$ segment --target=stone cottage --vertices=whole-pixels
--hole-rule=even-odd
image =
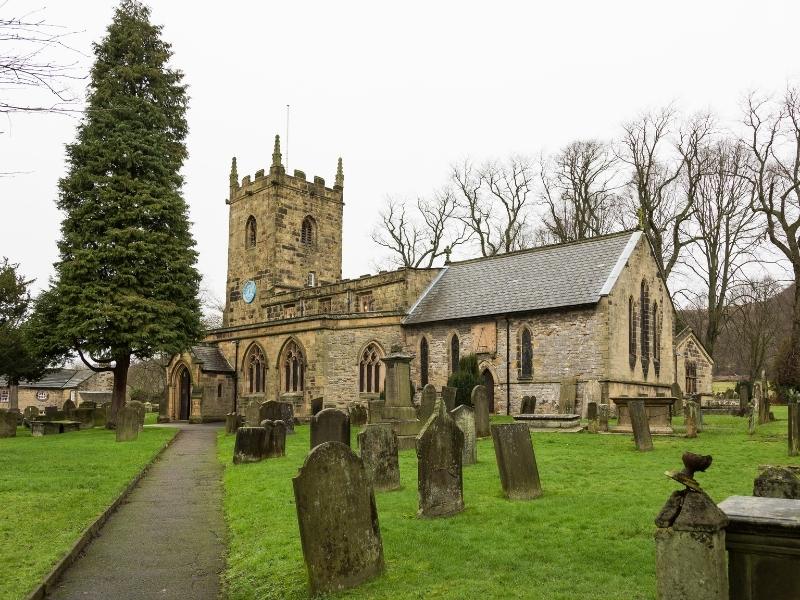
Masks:
[[[603,396],[668,394],[674,379],[673,308],[650,247],[641,232],[629,231],[569,244],[549,246],[492,257],[450,263],[441,268],[396,270],[352,279],[342,279],[344,177],[340,158],[332,188],[319,176],[309,181],[303,172],[285,173],[277,135],[271,167],[239,180],[234,158],[229,183],[229,239],[226,302],[222,327],[209,333],[203,343],[172,359],[168,366],[168,417],[195,421],[216,420],[254,400],[276,399],[293,402],[296,415],[309,414],[313,399],[323,398],[326,405],[345,406],[379,397],[386,372],[382,360],[395,345],[414,355],[411,377],[417,390],[426,383],[443,386],[462,355],[476,352],[494,413],[518,412],[522,395],[536,394],[544,410],[552,410],[563,379],[576,378],[579,408],[588,384]]]
[[[713,397],[713,360],[701,342],[696,336],[691,328],[687,327],[675,336],[675,380],[681,387],[684,394],[689,395],[697,395],[700,399],[701,403],[705,403]]]
[[[62,368],[47,374],[37,381],[22,381],[18,387],[18,409],[23,412],[27,406],[37,406],[40,410],[48,406],[55,406],[60,410],[66,400],[72,400],[76,405],[85,400],[97,401],[99,395],[107,394],[109,399],[113,384],[113,377],[111,373],[96,373],[88,369],[72,369]],[[6,409],[13,408],[10,403],[11,391],[4,378],[0,378],[0,409]]]

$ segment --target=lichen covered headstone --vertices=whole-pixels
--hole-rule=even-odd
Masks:
[[[330,441],[335,441],[350,446],[350,420],[348,414],[340,410],[332,408],[328,408],[321,411],[310,419],[310,447],[313,448],[323,443]]]
[[[288,428],[282,420],[265,420],[261,422],[260,426],[265,429],[265,434],[263,450],[263,456],[266,458],[276,458],[285,456],[286,437]]]
[[[71,420],[73,418],[73,414],[76,407],[75,403],[71,399],[67,399],[62,406],[62,410],[66,418]]]
[[[516,500],[530,500],[541,496],[542,492],[538,470],[530,436],[530,431],[527,425],[523,423],[509,423],[507,424],[492,424],[491,430],[497,463],[504,495],[509,499]]]
[[[17,428],[17,413],[13,411],[2,409],[0,409],[0,438],[15,437]]]
[[[574,377],[568,377],[560,381],[559,392],[559,413],[564,414],[574,414],[575,412],[577,392],[577,379]]]
[[[361,404],[354,404],[349,405],[348,411],[350,418],[351,426],[361,427],[367,423],[367,411],[365,407]]]
[[[331,593],[354,587],[381,574],[385,569],[378,515],[373,490],[367,478],[362,461],[349,447],[337,442],[325,442],[311,450],[297,476],[292,479],[302,548],[308,574],[311,595]]]
[[[652,438],[649,426],[649,420],[644,403],[642,400],[631,400],[628,404],[628,409],[636,447],[640,451],[649,451],[653,450]]]
[[[766,466],[754,480],[752,496],[761,497],[779,498],[800,500],[800,467],[794,466]]]
[[[485,386],[479,385],[474,387],[471,393],[471,403],[474,411],[476,438],[483,438],[491,436],[490,427],[490,419],[488,399],[488,392]]]
[[[246,405],[244,414],[245,418],[244,426],[253,427],[258,426],[261,420],[261,405],[257,400],[252,400]]]
[[[225,426],[225,430],[226,434],[234,434],[241,425],[241,416],[234,412],[226,413]]]
[[[264,458],[266,435],[266,430],[262,427],[240,427],[236,432],[233,459],[234,464],[257,462]]]
[[[398,450],[398,439],[390,424],[368,424],[357,436],[361,456],[367,476],[376,491],[388,491],[400,488],[400,480]]]
[[[433,384],[428,383],[423,388],[421,395],[421,399],[418,414],[419,420],[424,424],[430,417],[433,413],[437,397],[437,392],[435,387]]]
[[[462,455],[462,466],[475,464],[477,461],[477,448],[475,428],[475,418],[473,409],[465,405],[460,405],[450,412],[454,419],[464,435],[464,445]]]
[[[93,428],[95,424],[94,417],[94,411],[98,409],[80,407],[73,410],[72,412],[73,416],[73,420],[80,422],[79,429],[88,429]]]
[[[684,409],[684,414],[686,430],[686,438],[696,438],[698,429],[698,416],[699,408],[697,403],[693,401],[686,401]]]
[[[462,456],[464,443],[464,434],[447,411],[443,401],[440,397],[437,401],[433,415],[427,422],[417,439],[418,477],[419,517],[442,517],[456,514],[464,510],[463,492]]]
[[[294,434],[294,408],[292,402],[280,402],[271,400],[263,403],[260,407],[260,419],[259,423],[264,420],[276,421],[280,420],[284,422],[288,434]]]
[[[138,401],[127,401],[127,406],[135,409],[137,414],[139,427],[139,431],[143,431],[146,411],[143,403]]]
[[[127,405],[118,410],[116,422],[116,442],[133,441],[137,439],[139,431],[139,413],[136,407]]]

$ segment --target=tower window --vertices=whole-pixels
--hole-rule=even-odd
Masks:
[[[628,306],[628,333],[629,355],[629,365],[632,370],[635,366],[637,355],[636,326],[635,304],[633,296],[630,296]]]
[[[248,218],[246,224],[246,235],[245,244],[247,248],[253,248],[256,246],[257,232],[257,226],[255,217],[251,215]]]
[[[310,216],[306,216],[302,223],[300,240],[303,245],[309,246],[314,244],[315,240],[315,226],[314,219]]]
[[[658,304],[654,302],[652,310],[652,326],[653,348],[653,360],[654,370],[657,378],[660,373],[661,347],[661,320],[659,317],[658,308]]]
[[[698,378],[697,373],[697,364],[693,361],[686,361],[685,366],[685,382],[686,394],[693,395],[697,393],[697,382]]]

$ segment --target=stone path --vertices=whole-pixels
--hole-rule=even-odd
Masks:
[[[225,528],[222,511],[222,468],[216,457],[217,426],[176,424],[182,431],[177,439],[160,457],[125,502],[108,520],[98,536],[87,548],[84,555],[74,563],[47,597],[51,599],[94,599],[135,600],[170,599],[216,600],[220,594],[219,575],[224,568]]]

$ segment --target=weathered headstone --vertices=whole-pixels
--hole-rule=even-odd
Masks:
[[[649,421],[643,400],[631,400],[628,404],[628,408],[635,442],[637,450],[642,451],[648,451],[653,450],[652,438],[649,426]]]
[[[96,408],[97,406],[96,402],[92,401],[82,401],[78,406],[78,408]]]
[[[574,377],[569,377],[561,380],[559,388],[559,412],[562,414],[574,414],[575,410],[577,391],[577,379]]]
[[[598,404],[593,401],[588,403],[587,408],[588,430],[591,433],[596,433],[599,431],[600,427],[598,411]]]
[[[288,434],[294,434],[294,415],[293,404],[290,402],[280,402],[271,400],[261,404],[260,419],[259,423],[264,420],[276,421],[280,420],[284,422]]]
[[[754,479],[753,492],[753,496],[761,497],[782,498],[800,500],[800,479],[797,466],[793,468],[777,466],[768,466]]]
[[[93,418],[93,427],[105,427],[107,420],[107,408],[105,404],[95,408],[92,412]]]
[[[73,420],[80,422],[79,429],[89,429],[94,427],[94,411],[97,409],[79,407],[73,410]]]
[[[475,418],[474,411],[471,407],[464,405],[459,405],[450,413],[464,434],[464,443],[462,455],[462,466],[471,465],[477,463],[477,448],[475,428]]]
[[[491,435],[490,428],[490,419],[488,401],[488,392],[485,386],[479,385],[474,387],[471,393],[471,401],[474,411],[476,438],[484,438]]]
[[[748,433],[751,435],[755,434],[757,421],[755,408],[752,402],[748,402]]]
[[[432,418],[427,421],[417,440],[418,473],[419,517],[437,517],[450,516],[464,510],[463,493],[462,458],[464,442],[464,434],[447,411],[443,401],[440,397],[437,401]]]
[[[787,405],[788,411],[788,456],[798,456],[800,453],[800,405],[796,401],[790,400]]]
[[[351,426],[361,427],[367,423],[367,411],[365,407],[361,404],[351,404],[348,410],[350,418]]]
[[[264,458],[276,458],[285,456],[285,447],[286,443],[287,427],[282,420],[265,420],[261,422],[261,427],[265,429],[265,436],[263,454]]]
[[[321,397],[311,399],[311,412],[312,416],[318,414],[323,408],[323,398]]]
[[[699,407],[697,403],[690,400],[685,403],[684,414],[686,430],[686,438],[697,438],[698,418]]]
[[[312,449],[296,477],[292,479],[303,553],[307,568],[311,595],[331,593],[356,586],[382,573],[385,568],[380,530],[373,489],[368,480],[362,461],[348,446],[334,442],[327,442]]]
[[[50,419],[55,419],[56,415],[57,415],[58,411],[57,407],[53,406],[45,406],[44,409],[44,415],[48,417]]]
[[[261,405],[257,400],[252,400],[245,406],[245,426],[250,427],[257,427],[261,421]]]
[[[17,428],[17,413],[13,411],[1,409],[0,412],[0,438],[15,437]]]
[[[521,409],[521,414],[534,414],[536,409],[537,399],[535,395],[533,396],[525,396],[522,398]]]
[[[513,500],[530,500],[541,496],[542,492],[537,466],[530,436],[530,431],[526,423],[509,423],[505,424],[492,424],[491,430],[497,463],[503,490],[506,497]]]
[[[139,431],[139,410],[134,406],[127,405],[120,408],[117,414],[116,425],[116,442],[134,441],[137,439]]]
[[[23,412],[23,422],[30,423],[34,418],[39,416],[39,411],[38,407],[34,406],[27,406]]]
[[[348,414],[338,409],[329,408],[323,410],[316,415],[312,416],[310,423],[310,435],[311,439],[310,444],[311,449],[323,443],[330,441],[335,441],[350,446],[350,420]]]
[[[254,427],[246,426],[237,429],[236,434],[233,459],[234,464],[257,462],[264,458],[266,431],[264,427]]]
[[[456,398],[458,390],[458,388],[446,386],[442,387],[441,396],[446,408],[448,412],[452,411],[455,407]]]
[[[390,424],[368,424],[357,436],[361,457],[367,477],[376,491],[388,491],[400,488],[400,480],[397,436]]]
[[[73,414],[76,408],[75,403],[71,399],[67,399],[62,405],[62,409],[67,419],[73,419]]]
[[[225,430],[226,434],[234,434],[241,424],[241,416],[234,412],[226,414],[225,426]]]
[[[418,415],[420,420],[424,423],[428,420],[433,413],[437,397],[437,392],[435,386],[429,383],[423,387]]]
[[[138,419],[139,427],[139,431],[143,431],[145,418],[145,408],[142,402],[138,401],[128,401],[126,405],[135,408]]]

